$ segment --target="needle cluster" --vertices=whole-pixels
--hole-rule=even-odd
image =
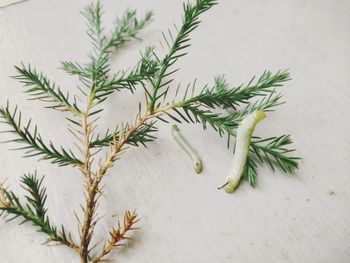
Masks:
[[[3,213],[8,216],[13,216],[8,219],[9,221],[19,217],[23,221],[20,223],[30,222],[37,227],[40,232],[45,233],[48,237],[47,242],[56,242],[68,246],[77,251],[78,247],[62,225],[59,230],[51,223],[47,215],[47,209],[45,205],[47,197],[46,192],[46,188],[42,187],[43,178],[39,179],[36,173],[34,174],[25,174],[21,179],[22,186],[28,194],[25,197],[25,204],[21,203],[18,196],[13,192],[6,189],[2,184],[0,185],[1,205],[2,214]]]

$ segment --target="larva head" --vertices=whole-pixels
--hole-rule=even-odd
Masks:
[[[172,126],[172,130],[174,130],[178,132],[179,132],[179,129],[176,124],[173,124]]]
[[[195,166],[194,169],[195,167],[195,172],[199,174],[199,172],[200,174],[203,168],[202,163],[200,160],[198,160],[195,162]]]
[[[237,187],[240,181],[240,178],[236,179],[232,179],[228,180],[227,184],[225,188],[225,191],[228,193],[233,193]]]

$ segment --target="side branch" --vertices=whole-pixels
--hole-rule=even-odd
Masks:
[[[100,197],[99,184],[101,181],[102,177],[94,179],[86,190],[86,205],[84,209],[84,219],[82,227],[81,234],[80,252],[81,262],[84,263],[88,263],[89,256],[90,252],[89,247],[94,231],[94,228],[97,222],[94,217],[96,210],[98,198]]]
[[[52,104],[47,107],[61,111],[68,111],[75,115],[81,114],[81,112],[77,105],[76,99],[71,100],[69,93],[64,94],[61,90],[55,83],[50,81],[43,73],[39,73],[36,69],[30,66],[26,67],[23,64],[21,67],[17,66],[14,68],[18,71],[18,75],[13,77],[23,83],[26,89],[25,92],[31,96],[31,99],[39,100],[45,102]]]
[[[128,240],[132,238],[128,237],[127,238],[127,233],[130,231],[138,229],[133,226],[139,221],[139,220],[135,211],[133,212],[127,211],[124,215],[124,220],[123,229],[121,226],[119,221],[117,227],[112,229],[110,233],[110,238],[107,243],[108,244],[105,244],[101,253],[91,262],[96,263],[103,261],[103,258],[110,253],[113,249],[125,245],[122,243],[120,243],[124,240]]]
[[[79,166],[83,163],[70,151],[66,151],[63,147],[59,151],[50,141],[50,145],[46,145],[38,131],[36,125],[32,132],[30,131],[31,123],[31,119],[24,125],[22,125],[22,115],[20,111],[17,111],[17,107],[12,111],[10,111],[9,103],[5,108],[0,108],[0,119],[11,128],[3,133],[8,133],[15,134],[17,138],[7,141],[10,142],[15,142],[24,144],[26,146],[17,149],[21,149],[25,150],[25,157],[37,156],[41,156],[41,159],[52,160],[52,163],[56,163],[61,166],[70,165]]]
[[[176,71],[167,72],[170,67],[175,64],[178,59],[186,55],[185,49],[189,47],[190,33],[197,28],[200,22],[199,17],[202,13],[208,10],[212,7],[217,4],[217,0],[197,0],[194,4],[188,3],[184,5],[184,15],[181,27],[180,28],[175,39],[174,39],[170,45],[164,34],[165,40],[169,47],[169,51],[165,56],[160,62],[160,68],[154,81],[152,81],[152,89],[151,93],[150,98],[149,108],[152,113],[156,107],[156,103],[159,98],[157,95],[159,90],[163,87],[170,83],[172,80],[162,83],[164,78],[170,75]],[[170,38],[172,39],[171,33]]]
[[[93,235],[94,227],[97,222],[93,219],[96,211],[97,203],[99,195],[99,184],[102,178],[97,177],[91,170],[92,161],[91,144],[91,138],[93,130],[93,123],[88,120],[89,116],[89,112],[93,106],[93,92],[91,92],[88,100],[86,109],[83,114],[82,127],[82,141],[84,145],[84,149],[83,151],[84,157],[84,161],[81,170],[85,178],[86,190],[85,188],[86,200],[86,205],[84,209],[83,207],[84,216],[80,239],[80,252],[79,250],[81,261],[83,263],[87,263],[89,259],[89,246]]]
[[[92,174],[90,168],[86,171],[89,171],[86,189],[86,204],[84,210],[84,218],[81,232],[80,255],[82,263],[87,263],[88,261],[90,251],[89,248],[91,240],[93,235],[94,227],[97,221],[94,219],[97,205],[98,198],[101,196],[101,190],[99,189],[99,185],[104,176],[108,170],[118,158],[119,155],[125,145],[146,121],[154,117],[155,117],[156,113],[148,113],[144,116],[139,118],[137,122],[133,125],[130,128],[127,132],[121,131],[119,134],[119,140],[116,142],[115,137],[111,146],[112,150],[98,170],[96,174]],[[91,142],[87,141],[86,148],[86,152],[89,153],[91,146]],[[88,165],[90,161],[89,156],[91,155],[87,155],[84,164]],[[132,220],[130,221],[134,222],[134,216],[131,216]]]
[[[62,225],[60,231],[56,227],[52,225],[47,214],[47,210],[45,207],[45,203],[47,198],[46,189],[42,186],[43,178],[39,180],[36,173],[32,175],[30,174],[22,176],[22,187],[29,193],[26,197],[26,202],[23,206],[18,197],[13,192],[6,189],[2,183],[0,183],[0,214],[5,213],[6,216],[13,216],[8,220],[12,220],[18,217],[22,218],[22,223],[26,222],[30,222],[39,229],[39,231],[47,235],[48,237],[47,242],[55,242],[59,244],[67,246],[77,252],[79,252],[79,246],[73,240],[70,234],[66,232],[65,228]]]

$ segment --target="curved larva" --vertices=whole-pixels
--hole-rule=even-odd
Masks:
[[[172,135],[179,144],[191,158],[193,162],[196,173],[200,173],[201,172],[203,168],[202,163],[197,153],[191,146],[188,142],[182,135],[180,132],[180,131],[176,124],[172,125]]]
[[[234,192],[240,181],[244,170],[247,158],[249,151],[249,149],[251,138],[257,123],[264,119],[266,117],[266,113],[262,111],[257,111],[252,113],[246,117],[241,121],[237,130],[237,133],[235,147],[235,151],[229,175],[227,176],[225,185],[225,191],[229,193]]]

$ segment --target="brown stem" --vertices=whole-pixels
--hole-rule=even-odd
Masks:
[[[101,165],[96,174],[91,173],[91,164],[90,160],[91,156],[90,151],[91,139],[90,135],[91,131],[91,125],[87,123],[88,110],[84,114],[83,123],[85,151],[85,159],[82,171],[87,179],[86,186],[86,205],[84,209],[84,217],[81,234],[80,253],[81,263],[89,263],[89,247],[91,239],[93,235],[93,229],[96,222],[93,221],[97,202],[99,190],[99,184],[109,168],[118,158],[119,153],[122,151],[124,146],[130,138],[137,130],[141,126],[148,120],[165,112],[170,107],[168,106],[165,108],[156,110],[152,112],[147,112],[144,116],[139,118],[137,122],[125,133],[121,134],[118,141],[115,144],[111,152],[107,158],[104,164]],[[93,262],[100,262],[105,255],[109,253],[113,249],[114,245],[109,245],[111,246],[105,247],[100,256],[96,258]],[[125,231],[130,231],[131,225],[124,228]],[[116,239],[117,243],[121,236]],[[126,232],[122,235],[125,237]],[[135,215],[134,221],[136,217],[136,214],[132,214]]]
[[[98,177],[102,177],[106,174],[107,170],[111,167],[110,164],[117,160],[118,155],[121,151],[132,135],[136,132],[139,127],[143,125],[146,121],[156,116],[155,113],[148,113],[142,117],[132,126],[130,128],[125,134],[121,134],[121,135],[118,142],[114,146],[111,152],[107,158],[104,164],[100,166],[98,173]]]
[[[93,233],[93,228],[95,223],[93,221],[96,205],[97,199],[98,185],[100,181],[98,178],[94,178],[94,176],[91,170],[91,152],[90,146],[92,129],[92,123],[89,123],[88,119],[89,115],[89,112],[92,107],[93,93],[91,93],[88,101],[86,110],[83,114],[83,123],[82,127],[83,131],[84,153],[84,163],[81,169],[82,172],[85,177],[86,189],[85,188],[86,196],[86,205],[84,209],[84,218],[81,231],[80,244],[79,252],[82,263],[88,263],[89,259],[89,247],[90,243]]]
[[[113,229],[110,233],[110,239],[106,245],[104,245],[103,249],[99,256],[96,257],[92,262],[92,263],[96,263],[101,262],[106,255],[107,255],[116,247],[122,246],[124,244],[120,244],[120,242],[126,239],[131,239],[125,235],[132,230],[133,230],[137,229],[133,227],[135,223],[139,222],[138,221],[136,212],[131,212],[127,211],[124,216],[124,225],[122,230],[119,221],[117,227]]]
[[[87,191],[86,204],[82,229],[81,233],[80,254],[81,262],[84,263],[88,263],[89,253],[89,246],[93,233],[93,229],[95,224],[93,219],[94,217],[96,205],[98,197],[98,187],[100,180],[101,179],[96,178],[89,187]]]

